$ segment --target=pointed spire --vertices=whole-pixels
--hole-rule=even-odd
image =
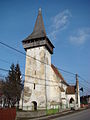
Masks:
[[[41,10],[41,8],[39,8],[38,14],[35,24],[33,31],[25,40],[28,40],[38,38],[46,37],[46,33],[43,20]]]
[[[38,12],[39,12],[40,15],[41,13],[41,9],[40,7]]]
[[[26,50],[29,49],[41,46],[45,46],[48,50],[50,53],[51,54],[53,54],[53,50],[54,46],[46,35],[46,33],[43,20],[41,10],[41,8],[39,8],[38,14],[35,24],[33,31],[27,38],[22,41],[24,49]]]

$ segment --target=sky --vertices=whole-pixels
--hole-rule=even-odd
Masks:
[[[54,49],[54,53],[52,56],[52,63],[59,68],[80,75],[83,79],[79,79],[80,87],[84,87],[85,89],[85,94],[90,94],[90,64],[90,0],[0,0],[0,41],[13,47],[23,52],[25,52],[22,45],[22,40],[23,40],[29,35],[30,35],[33,30],[36,19],[37,18],[38,10],[40,7],[42,10],[42,14],[45,28],[47,35],[55,47]],[[11,64],[14,63],[14,64],[18,63],[20,64],[21,72],[25,74],[25,56],[10,49],[0,44],[0,68],[6,69],[10,69]],[[60,71],[65,79],[68,83],[73,84],[75,83],[75,78],[72,74],[68,74],[62,71]],[[5,76],[9,73],[2,71],[0,71],[0,76]]]

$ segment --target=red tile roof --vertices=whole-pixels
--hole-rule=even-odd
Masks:
[[[68,85],[61,74],[56,67],[52,64],[51,65],[51,66],[56,75],[62,80],[62,84],[63,83],[66,85]]]
[[[75,86],[68,86],[66,90],[66,94],[75,94]]]

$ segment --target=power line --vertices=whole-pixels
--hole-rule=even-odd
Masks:
[[[8,63],[10,62],[3,59],[0,59],[0,61],[7,63]],[[66,71],[62,69],[58,68],[58,69],[63,71],[67,73],[67,72],[68,71]],[[24,76],[31,77],[33,76],[22,74]],[[39,78],[35,78],[40,80],[44,80],[46,79]],[[47,81],[51,82],[55,82],[56,81],[47,80]],[[71,73],[72,72],[68,72],[69,73],[73,74],[74,75],[76,74]],[[22,67],[22,66],[21,65],[21,67]],[[73,77],[74,76],[72,76],[72,77]],[[58,82],[56,82],[56,83],[57,83]]]
[[[0,69],[2,71],[10,72],[9,71],[9,70],[1,68]]]
[[[11,63],[8,61],[0,58],[0,61],[6,63],[10,65]],[[24,66],[20,65],[21,68],[24,68]],[[13,61],[12,63],[14,63]],[[17,61],[17,63],[18,63],[18,62]]]
[[[0,58],[0,61],[6,63],[10,64],[11,63],[5,60]]]
[[[7,77],[5,75],[1,75],[0,73],[0,79]]]
[[[22,74],[22,76],[31,77],[31,78],[39,79],[39,80],[45,80],[46,79],[38,78],[38,77],[34,77],[29,75]],[[0,68],[0,70],[7,72],[10,71],[6,69]],[[50,82],[59,83],[52,80],[46,80]],[[8,61],[4,61],[4,62],[10,63]],[[5,77],[4,75],[3,77]],[[79,75],[78,77],[80,77]],[[3,60],[2,60],[3,61]],[[1,77],[2,77],[2,76]]]
[[[5,63],[10,64],[10,62],[3,59],[0,59],[0,61]],[[24,76],[31,77],[30,75],[21,74]],[[51,82],[55,82],[56,81],[47,80],[47,81]],[[38,78],[36,79],[43,80],[45,79]],[[24,68],[23,67],[23,66],[20,65],[20,67]],[[60,68],[59,70],[61,70]],[[64,69],[64,71],[65,71],[65,70]],[[72,77],[73,77],[73,76],[72,75]],[[56,82],[56,83],[57,83],[58,82]],[[69,83],[68,82],[68,84],[69,84]]]
[[[75,75],[77,74],[70,72],[57,67],[57,69],[70,74]]]
[[[21,51],[16,49],[12,47],[7,44],[4,43],[0,41],[0,44],[4,45],[4,46],[9,48],[19,53],[29,57],[40,62],[44,64],[47,64],[45,62],[39,60],[31,56],[26,54],[27,53],[21,52]],[[60,68],[56,67],[57,69],[69,74],[71,74],[75,76],[76,74],[65,70]],[[89,82],[88,82],[80,76],[78,75],[79,78],[90,84]],[[8,62],[4,60],[3,60],[1,61]],[[46,65],[52,66],[48,64]]]
[[[80,86],[84,88],[86,91],[90,92],[88,89],[90,88],[88,88],[84,85],[81,83],[80,82],[81,85]]]
[[[24,76],[25,76],[37,79],[42,80],[44,80],[52,82],[58,83],[60,82],[57,82],[53,81],[40,78],[35,77],[28,75],[21,74]],[[80,83],[83,87],[83,88],[89,92],[90,92],[86,86],[85,86],[81,83]],[[0,69],[0,70],[8,72],[9,70],[1,68]],[[33,84],[35,83],[30,81],[25,81],[25,83],[29,83]],[[46,86],[51,86],[51,87],[54,86],[60,86],[58,85],[52,85],[48,84],[50,85],[46,84]],[[45,84],[36,83],[34,84],[40,85],[41,85],[45,86]]]
[[[90,84],[90,82],[89,82],[83,78],[79,75],[78,77],[85,82],[89,84]]]
[[[12,47],[7,44],[4,43],[0,41],[0,45],[1,44],[17,52],[21,54],[29,57],[34,59],[35,60],[36,60],[42,63],[47,64],[45,63],[44,62],[37,59],[31,56],[26,54],[27,53],[22,52],[19,50]]]
[[[24,76],[25,76],[37,79],[42,80],[50,81],[51,82],[60,83],[58,82],[57,82],[49,80],[44,79],[31,76],[22,74]],[[29,83],[33,84],[36,83],[34,84],[45,86],[45,84],[42,84],[29,81],[25,81],[25,83]],[[90,92],[86,86],[81,83],[80,82],[81,85],[79,86],[83,86],[83,87],[86,91]],[[0,69],[2,71],[9,72],[9,70],[1,68]],[[46,84],[46,86],[52,86],[50,87],[58,86],[60,85],[52,85],[48,84],[50,85]]]
[[[31,56],[26,54],[27,53],[22,52],[19,50],[12,47],[7,44],[4,43],[0,41],[0,44],[4,45],[4,46],[9,48],[19,53],[31,58],[40,62],[44,64],[46,64],[50,66],[51,66],[51,65],[44,62]],[[76,74],[63,69],[57,67],[57,69],[58,69],[69,74],[76,75]]]
[[[57,68],[57,69],[67,73],[71,73],[69,74],[76,75],[74,73],[70,72],[67,71],[60,68]],[[0,58],[0,61],[5,63],[10,64],[10,62]],[[24,68],[23,67],[23,66],[20,65],[20,67]],[[12,61],[12,63],[13,63],[13,62]]]
[[[80,82],[80,84],[84,86],[85,88],[89,89],[89,87],[84,84]]]
[[[50,82],[59,83],[61,82],[56,82],[52,80],[47,80],[45,79],[32,76],[23,74],[20,75],[24,76],[37,79],[41,80],[45,80]],[[0,69],[2,71],[8,72],[11,71],[6,69],[0,68]]]

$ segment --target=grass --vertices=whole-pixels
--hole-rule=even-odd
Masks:
[[[55,113],[59,112],[59,109],[50,109],[48,110],[47,111],[47,115],[55,114]]]

